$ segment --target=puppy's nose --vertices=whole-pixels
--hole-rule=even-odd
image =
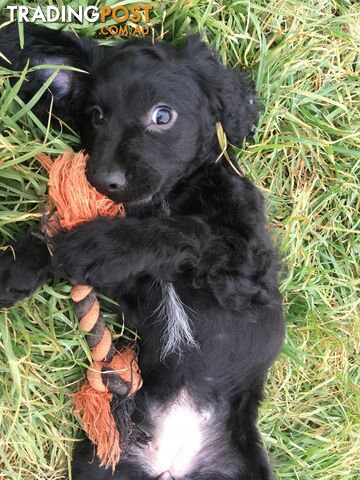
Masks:
[[[119,190],[123,188],[126,182],[125,171],[118,169],[111,172],[101,173],[95,176],[95,180],[97,185],[105,192],[114,193]]]
[[[114,191],[119,189],[123,187],[124,186],[126,182],[125,173],[121,170],[117,170],[112,172],[107,175],[105,181],[107,185],[107,189],[110,191]]]

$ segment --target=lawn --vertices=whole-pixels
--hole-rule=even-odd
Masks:
[[[278,479],[339,480],[360,478],[359,371],[356,357],[359,349],[358,294],[356,250],[359,231],[359,135],[356,131],[356,119],[359,115],[359,55],[360,25],[355,3],[349,0],[278,0],[182,0],[155,4],[150,16],[153,36],[179,42],[185,34],[200,30],[205,38],[218,52],[223,61],[239,69],[251,68],[263,108],[258,130],[253,141],[236,152],[242,169],[266,195],[271,230],[284,260],[282,283],[287,322],[287,337],[282,353],[270,373],[260,421],[260,427]],[[14,308],[0,310],[0,479],[65,479],[71,460],[71,451],[79,434],[79,425],[73,414],[69,395],[82,380],[87,359],[86,346],[72,311],[68,283],[51,282]],[[40,122],[17,96],[16,88],[9,88],[8,73],[0,71],[0,245],[4,246],[21,231],[37,225],[43,212],[46,177],[34,158],[39,151],[57,155],[77,140],[71,132],[59,134]],[[67,24],[66,28],[91,37],[96,33],[92,25]],[[101,43],[115,43],[122,40],[101,37]],[[0,0],[0,10],[11,2]]]

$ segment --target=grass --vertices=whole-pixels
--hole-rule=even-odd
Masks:
[[[265,0],[182,0],[174,2],[159,2],[151,14],[153,34],[176,42],[186,33],[200,30],[208,41],[217,48],[222,60],[238,68],[251,68],[263,106],[261,121],[253,143],[237,150],[240,166],[266,194],[272,231],[279,244],[287,267],[282,284],[287,316],[287,338],[281,355],[270,373],[260,424],[278,479],[337,480],[360,478],[359,442],[359,372],[357,361],[359,343],[357,258],[359,226],[359,135],[355,125],[359,114],[359,20],[354,2],[346,0],[269,1]],[[68,395],[83,377],[83,368],[86,364],[86,348],[69,303],[69,286],[65,283],[51,283],[40,290],[30,299],[0,313],[0,479],[64,479],[70,462],[70,455],[79,430]],[[55,155],[64,151],[75,138],[71,133],[59,134],[42,125],[17,96],[17,87],[10,88],[5,69],[0,75],[0,234],[3,246],[25,228],[37,225],[43,210],[46,179],[33,157],[40,151]],[[95,33],[93,26],[69,24],[68,29],[90,36]],[[119,40],[102,38],[101,43],[114,43]],[[10,3],[2,0],[0,6]]]

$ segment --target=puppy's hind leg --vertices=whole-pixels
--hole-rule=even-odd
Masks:
[[[234,416],[234,421],[232,427],[232,432],[233,440],[237,447],[243,467],[243,472],[237,480],[275,480],[266,452],[262,445],[261,437],[256,424],[258,410],[262,397],[262,384],[257,386],[253,386],[252,390],[242,396],[237,402],[237,411]]]
[[[100,466],[100,462],[96,454],[95,448],[88,439],[86,439],[77,445],[74,452],[72,466],[72,480],[153,480],[153,477],[148,476],[139,466],[126,460],[121,460],[114,473],[112,472],[111,468],[107,469]],[[171,478],[165,480],[170,480]]]

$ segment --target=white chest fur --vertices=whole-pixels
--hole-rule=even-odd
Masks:
[[[152,438],[148,446],[137,451],[136,455],[148,472],[153,475],[157,476],[165,472],[169,472],[174,478],[180,478],[195,468],[197,463],[196,459],[203,446],[205,438],[205,432],[211,420],[211,410],[199,410],[185,388],[169,405],[162,409],[159,407],[154,406],[151,414],[153,424],[155,427]]]

